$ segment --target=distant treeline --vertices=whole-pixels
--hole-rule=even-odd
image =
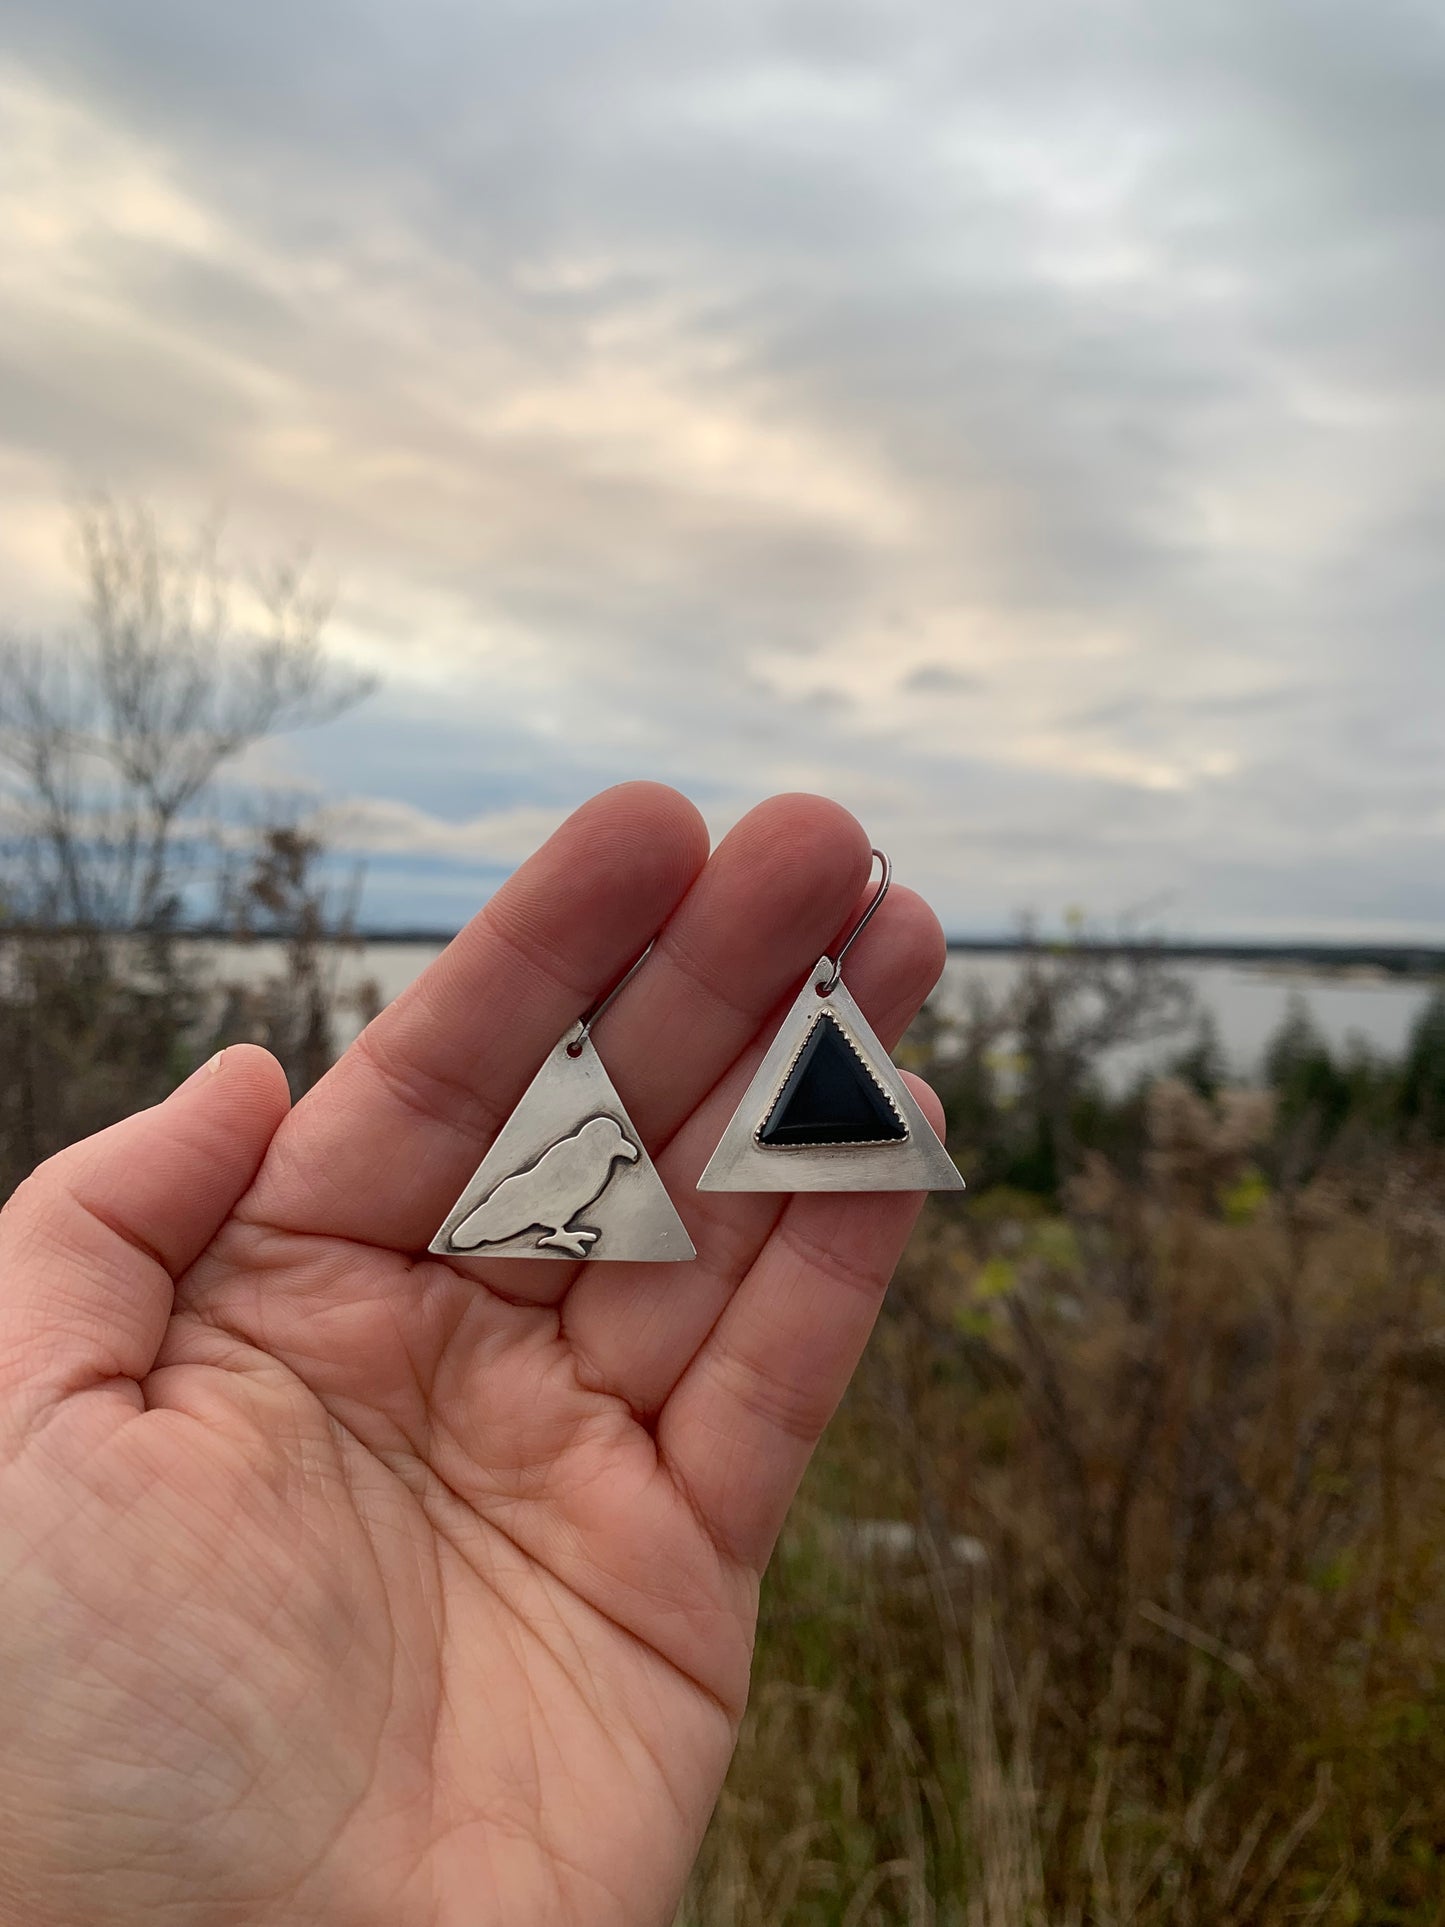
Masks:
[[[993,1001],[980,989],[963,1019],[937,1019],[924,1034],[925,1063],[945,1102],[951,1147],[975,1190],[1001,1185],[1055,1200],[1095,1153],[1137,1179],[1148,1154],[1150,1092],[1170,1080],[1216,1108],[1241,1081],[1229,1068],[1213,1017],[1174,968],[1179,955],[1164,951],[1132,955],[1090,945],[1023,952],[1019,985]],[[1266,1049],[1255,1085],[1268,1094],[1271,1125],[1257,1158],[1263,1180],[1287,1188],[1342,1160],[1361,1166],[1384,1154],[1445,1144],[1445,975],[1441,970],[1397,1057],[1356,1038],[1335,1047],[1319,1028],[1303,995],[1295,997]],[[1150,1043],[1150,1066],[1122,1089],[1102,1074],[1105,1057],[1122,1046]]]
[[[1182,941],[1134,942],[1124,939],[1092,939],[1094,950],[1115,957],[1146,955],[1175,963],[1214,963],[1305,968],[1325,972],[1378,972],[1394,976],[1427,977],[1445,974],[1445,945],[1320,943],[1304,941],[1269,943],[1221,941],[1186,942]],[[357,929],[354,940],[370,945],[413,945],[442,948],[458,933],[453,928],[377,926]],[[1016,935],[992,937],[950,937],[947,944],[951,955],[1013,955],[1034,947],[1051,948],[1046,938]],[[1065,948],[1070,940],[1061,938],[1059,948]],[[207,930],[196,934],[225,934]]]

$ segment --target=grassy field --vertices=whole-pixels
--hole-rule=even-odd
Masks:
[[[1127,1181],[1095,1154],[1056,1204],[1006,1189],[929,1210],[864,1367],[817,1460],[768,1579],[752,1701],[737,1758],[695,1874],[686,1927],[1218,1927],[1310,1921],[1417,1927],[1445,1921],[1445,1224],[1438,1156],[1381,1152],[1354,1184],[1332,1169],[1280,1192],[1257,1164],[1275,1115],[1258,1095],[1225,1094],[1213,1104],[1173,1083],[1147,1101],[1141,1175]]]

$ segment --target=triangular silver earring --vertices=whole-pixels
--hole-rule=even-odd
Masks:
[[[881,903],[891,881],[891,865],[883,852],[874,850],[883,867],[883,882],[835,958],[824,956],[801,989],[698,1182],[698,1190],[755,1192],[963,1190],[964,1180],[842,981],[843,956]]]
[[[454,1257],[632,1261],[687,1261],[696,1251],[592,1043],[590,1028],[642,963],[641,959],[606,999],[559,1038],[430,1244],[432,1254]]]

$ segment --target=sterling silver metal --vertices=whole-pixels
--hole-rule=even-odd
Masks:
[[[601,1237],[601,1228],[580,1222],[582,1210],[596,1201],[610,1184],[617,1162],[635,1163],[640,1149],[614,1117],[602,1112],[582,1123],[575,1132],[550,1144],[535,1162],[505,1176],[449,1234],[452,1250],[483,1251],[526,1233],[541,1231],[535,1242],[537,1251],[554,1249],[571,1258],[584,1258]]]
[[[869,854],[881,864],[881,879],[878,889],[851,932],[839,948],[830,968],[828,976],[818,987],[821,994],[826,996],[836,990],[841,981],[843,963],[847,953],[880,907],[890,887],[892,879],[892,866],[889,857],[875,846]]]
[[[844,984],[836,979],[836,960],[824,956],[804,983],[697,1184],[700,1191],[774,1192],[957,1191],[965,1188],[963,1178]],[[770,1112],[809,1033],[824,1011],[837,1022],[906,1126],[907,1138],[874,1143],[816,1146],[760,1144],[757,1133]],[[834,987],[825,994],[820,986],[832,981]]]
[[[590,1028],[633,971],[605,999],[558,1040],[429,1246],[431,1253],[453,1257],[682,1262],[697,1253],[590,1039]]]
[[[958,1191],[965,1188],[963,1179],[884,1048],[841,980],[844,957],[882,904],[893,878],[888,855],[876,848],[871,852],[881,865],[881,881],[872,899],[833,957],[823,956],[804,983],[697,1184],[700,1191],[749,1192]],[[763,1143],[760,1134],[816,1024],[827,1019],[835,1022],[906,1130],[903,1139],[820,1145]]]
[[[639,972],[651,954],[655,944],[655,940],[649,944],[612,988],[596,1002],[580,1021],[580,1031],[581,1041],[586,1041],[596,1023]]]

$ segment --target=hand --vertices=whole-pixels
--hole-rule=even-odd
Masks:
[[[727,1767],[746,1693],[760,1575],[806,1461],[856,1362],[920,1200],[901,1195],[705,1196],[692,1189],[786,1004],[858,905],[870,870],[867,837],[843,810],[813,798],[780,798],[755,810],[711,856],[698,813],[673,791],[630,784],[580,809],[290,1115],[281,1069],[258,1048],[230,1048],[160,1105],[60,1154],[34,1174],[0,1217],[0,1922],[5,1927],[295,1927],[667,1927]],[[598,1048],[698,1246],[691,1266],[446,1261],[419,1255],[548,1048],[660,929],[655,955],[598,1026]],[[897,887],[849,959],[849,985],[886,1041],[895,1040],[939,974],[942,937],[927,907]]]

